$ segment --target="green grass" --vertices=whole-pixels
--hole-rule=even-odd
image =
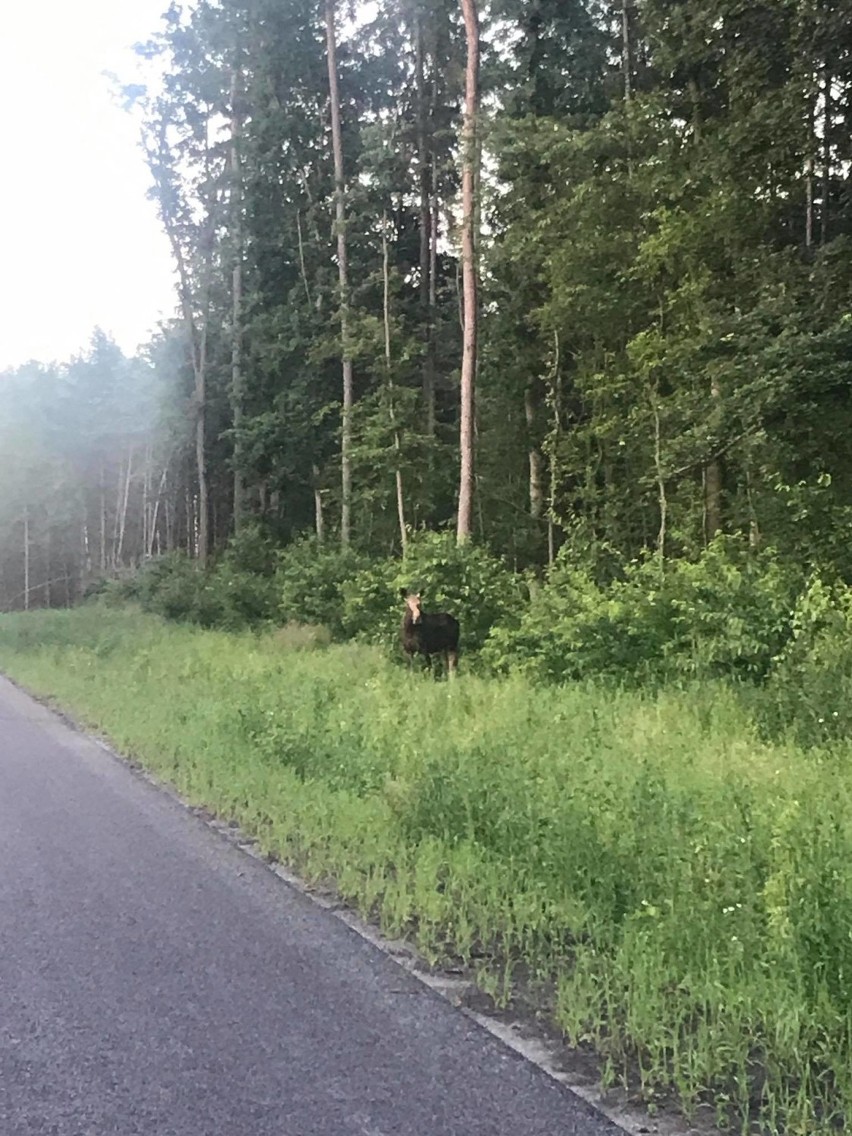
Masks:
[[[408,934],[431,960],[463,959],[498,1000],[508,998],[518,975],[545,991],[555,1020],[573,1042],[589,1042],[604,1056],[609,1076],[635,1069],[645,1093],[674,1092],[687,1114],[710,1101],[719,1122],[745,1132],[759,1120],[766,1131],[808,1135],[837,1130],[852,1113],[852,770],[850,748],[808,752],[761,743],[736,692],[722,685],[642,694],[582,685],[549,688],[462,674],[456,682],[435,682],[392,666],[380,653],[358,646],[329,646],[310,632],[253,636],[191,629],[132,612],[86,607],[75,611],[0,617],[0,668],[33,691],[51,695],[193,801],[241,823],[262,845],[310,878],[333,878],[340,892],[393,935]]]

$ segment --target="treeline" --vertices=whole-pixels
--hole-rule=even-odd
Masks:
[[[177,268],[179,312],[140,359],[127,360],[100,337],[86,357],[59,368],[27,367],[0,383],[4,490],[0,514],[0,602],[4,608],[72,602],[96,579],[176,548],[203,562],[256,523],[281,546],[303,533],[377,557],[397,556],[422,528],[470,535],[517,571],[562,559],[696,560],[717,534],[739,537],[756,552],[772,545],[784,561],[849,576],[852,493],[852,407],[851,0],[617,0],[464,0],[386,0],[350,17],[331,0],[225,0],[173,6],[140,54],[151,62],[151,83],[125,92],[142,124],[153,189]]]

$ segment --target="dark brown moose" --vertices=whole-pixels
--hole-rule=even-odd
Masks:
[[[424,656],[431,666],[432,656],[439,654],[443,656],[448,674],[454,673],[457,667],[459,642],[459,622],[449,613],[429,613],[423,611],[420,593],[410,593],[404,588],[399,592],[406,604],[401,630],[402,645],[410,664],[418,653]]]

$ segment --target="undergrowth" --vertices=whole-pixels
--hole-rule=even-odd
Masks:
[[[745,700],[722,682],[634,691],[581,683],[545,688],[521,673],[498,679],[465,674],[456,682],[435,682],[392,666],[377,647],[330,643],[307,627],[283,634],[212,631],[102,606],[0,618],[0,667],[35,692],[49,693],[193,801],[237,822],[257,837],[264,851],[290,862],[309,878],[333,878],[339,891],[392,935],[408,934],[433,961],[463,960],[499,1001],[510,999],[517,974],[551,992],[554,1019],[572,1042],[593,1044],[613,1078],[635,1068],[645,1093],[674,1092],[688,1115],[709,1101],[722,1125],[804,1136],[837,1130],[852,1113],[852,1019],[848,996],[852,967],[852,785],[848,744],[835,740],[831,749],[760,740]]]

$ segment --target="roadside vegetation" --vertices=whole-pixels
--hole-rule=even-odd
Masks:
[[[660,575],[653,562],[580,569],[563,555],[543,585],[510,574],[483,551],[432,536],[416,541],[406,561],[356,561],[354,553],[295,545],[279,554],[257,541],[204,573],[181,559],[164,560],[79,609],[0,617],[0,666],[17,681],[54,698],[196,803],[239,822],[268,854],[289,862],[308,878],[328,882],[391,935],[408,934],[430,960],[467,966],[499,1004],[530,993],[572,1043],[592,1046],[602,1057],[605,1083],[626,1079],[652,1102],[672,1094],[689,1116],[707,1107],[721,1126],[803,1134],[837,1131],[852,1112],[852,1027],[848,999],[852,960],[852,747],[849,742],[852,604],[845,589],[795,575],[772,559],[740,556],[736,545],[717,540],[700,560]],[[391,658],[400,611],[399,586],[416,585],[461,619],[466,650],[458,680],[434,681]]]

